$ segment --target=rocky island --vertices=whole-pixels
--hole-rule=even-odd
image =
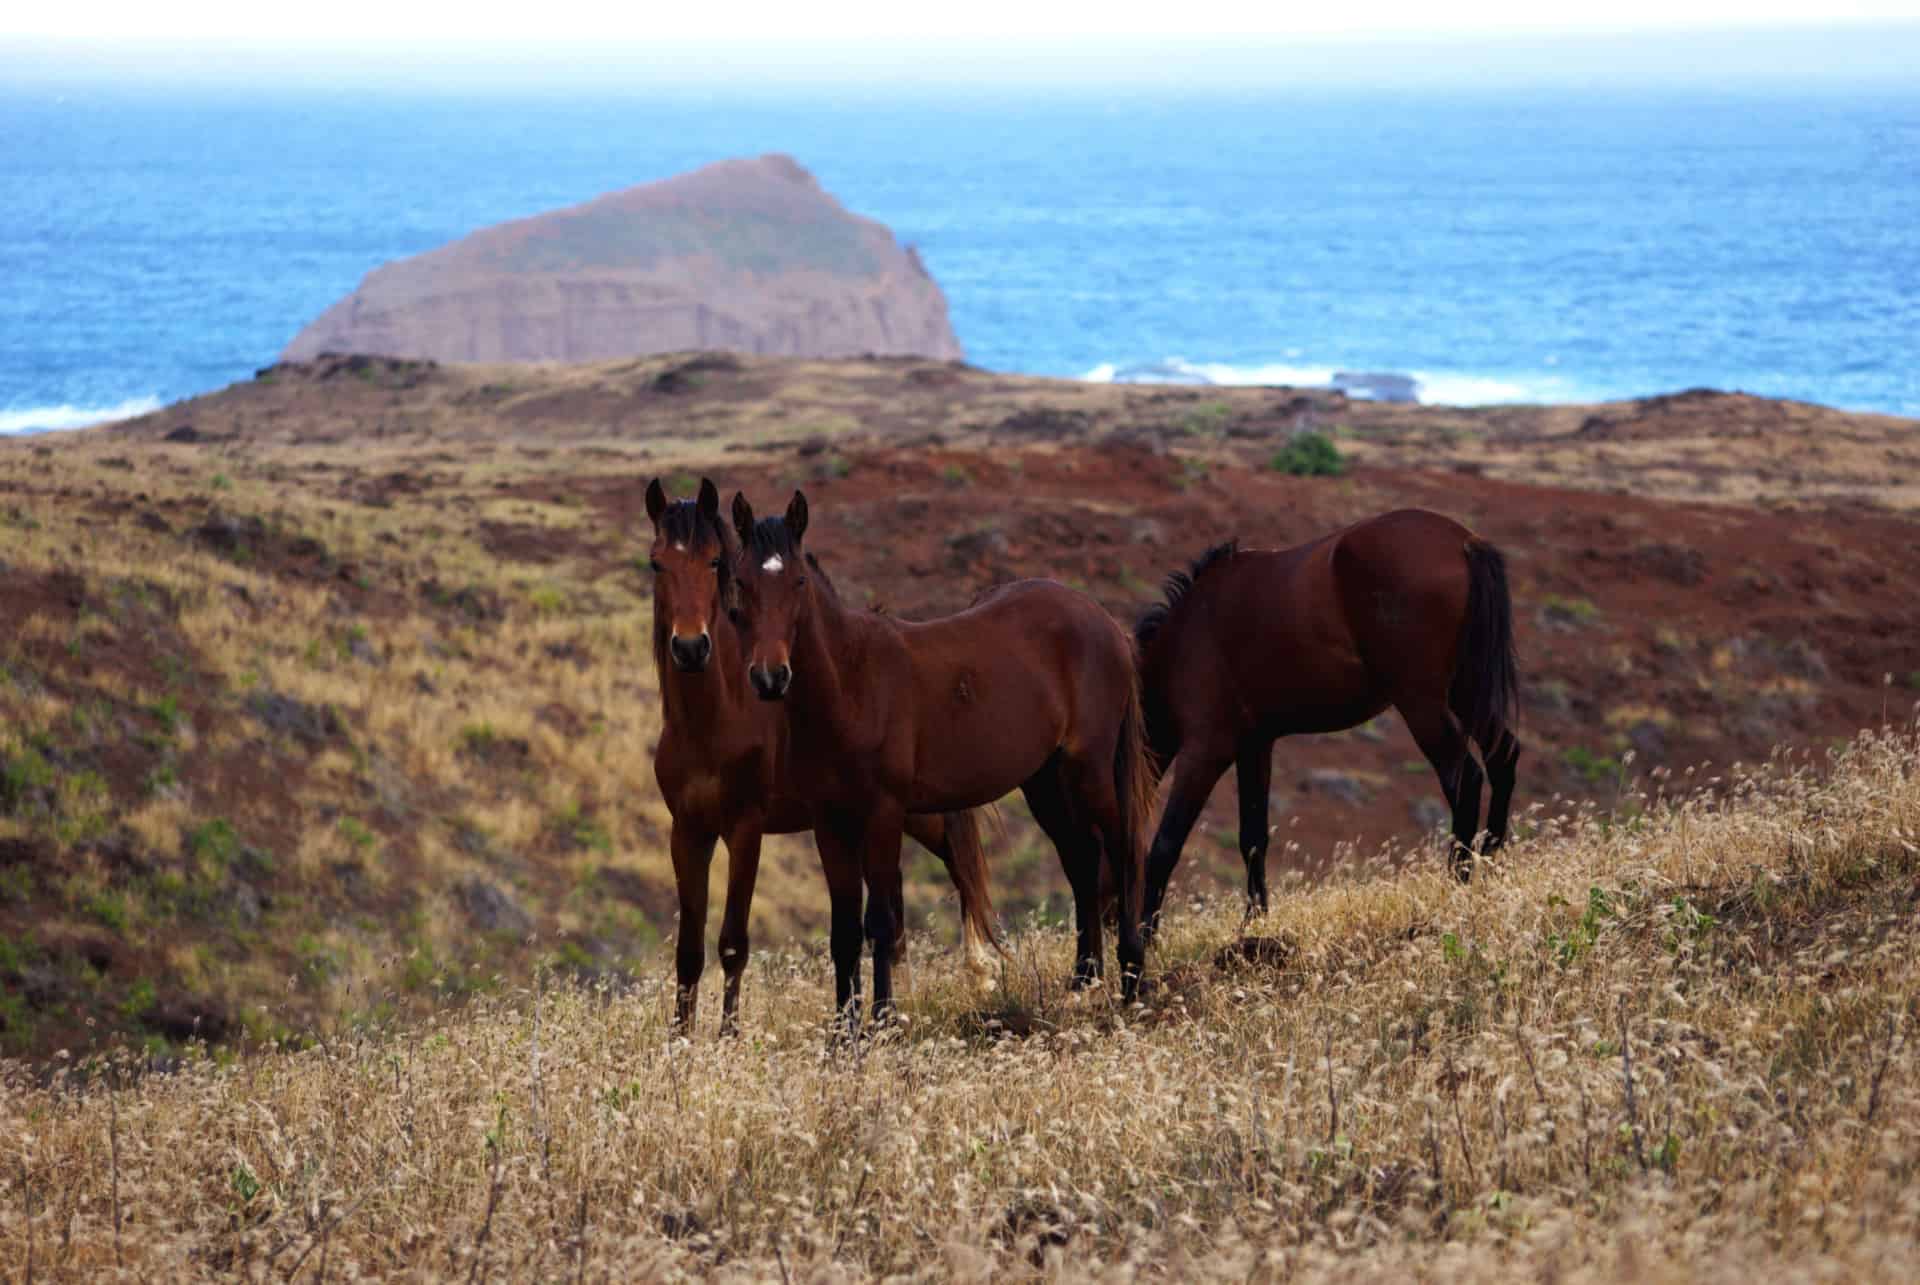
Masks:
[[[486,228],[429,252],[382,266],[293,338],[283,356],[307,361],[326,351],[470,362],[586,361],[692,349],[788,356],[912,355],[947,360],[962,356],[943,294],[912,249],[901,246],[886,226],[848,211],[792,158],[778,154],[719,162],[673,178],[618,191],[580,205]]]

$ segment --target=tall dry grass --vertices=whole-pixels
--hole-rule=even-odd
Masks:
[[[756,956],[742,1040],[669,1038],[666,976],[622,992],[566,986],[481,998],[426,1021],[139,1079],[70,1064],[49,1079],[13,1066],[0,1099],[0,1259],[15,1279],[382,1276],[415,1279],[1246,1277],[1262,1279],[1912,1279],[1920,1269],[1920,1096],[1912,1040],[1920,962],[1914,939],[1920,835],[1920,735],[1868,733],[1821,764],[1783,756],[1706,794],[1658,779],[1613,810],[1548,818],[1469,888],[1433,871],[1362,871],[1289,894],[1243,939],[1237,906],[1175,906],[1142,1007],[1068,996],[1069,938],[1037,928],[1018,937],[998,997],[984,1011],[963,992],[957,962],[921,948],[901,1027],[844,1047],[824,1039],[831,965],[818,952]]]

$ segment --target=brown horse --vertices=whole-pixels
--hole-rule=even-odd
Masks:
[[[672,816],[671,850],[680,908],[676,956],[678,980],[676,1024],[686,1028],[694,1017],[704,949],[710,863],[716,841],[725,838],[728,852],[728,885],[719,946],[725,977],[722,1030],[735,1029],[740,981],[749,952],[748,921],[763,834],[797,833],[810,828],[809,811],[789,787],[780,770],[787,725],[783,710],[755,699],[748,689],[740,643],[731,622],[718,618],[723,584],[734,551],[731,533],[718,516],[719,495],[711,480],[703,480],[697,501],[670,501],[656,478],[645,493],[654,533],[649,559],[655,578],[653,651],[666,718],[654,759],[656,780]],[[907,832],[944,861],[960,895],[967,962],[978,980],[988,965],[986,943],[997,945],[977,815],[961,812],[907,818]]]
[[[923,624],[847,609],[803,550],[809,510],[798,491],[783,517],[756,521],[745,496],[736,496],[738,622],[753,686],[761,697],[788,705],[790,779],[808,801],[832,902],[831,942],[839,1010],[849,1022],[858,1021],[862,880],[868,896],[864,932],[874,951],[874,1015],[882,1020],[891,1012],[893,950],[901,913],[900,838],[902,821],[911,812],[974,807],[1021,787],[1037,821],[1053,841],[1074,891],[1079,931],[1075,983],[1085,985],[1102,973],[1099,891],[1103,850],[1119,897],[1118,951],[1124,998],[1133,998],[1145,954],[1140,932],[1141,844],[1152,803],[1131,639],[1092,599],[1051,581],[1021,581],[993,591],[960,614]]]
[[[1149,743],[1160,771],[1172,767],[1174,780],[1149,859],[1145,912],[1149,937],[1185,841],[1216,782],[1230,764],[1238,764],[1240,832],[1250,910],[1267,908],[1268,797],[1274,741],[1288,734],[1330,732],[1357,725],[1394,706],[1437,774],[1452,811],[1453,867],[1460,880],[1470,879],[1483,773],[1468,751],[1469,737],[1480,745],[1491,784],[1486,852],[1505,841],[1520,746],[1512,730],[1517,712],[1517,665],[1504,557],[1496,548],[1448,518],[1423,510],[1403,510],[1366,520],[1308,544],[1281,551],[1240,550],[1233,542],[1210,549],[1186,572],[1169,576],[1164,603],[1148,609],[1135,629]]]

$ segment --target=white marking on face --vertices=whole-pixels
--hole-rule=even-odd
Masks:
[[[674,547],[677,551],[686,552],[688,547],[684,542],[676,542]]]
[[[761,566],[764,571],[777,574],[783,570],[784,564],[782,558],[776,554],[768,558]]]

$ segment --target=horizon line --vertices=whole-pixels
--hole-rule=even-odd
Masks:
[[[1190,90],[1304,87],[1560,86],[1585,80],[1637,85],[1699,83],[1920,84],[1920,18],[1628,27],[1600,25],[1553,29],[1337,31],[1236,35],[1193,32],[1154,36],[1121,32],[1023,37],[816,34],[806,39],[669,36],[650,41],[541,36],[518,40],[469,36],[302,40],[241,33],[221,36],[0,36],[0,65],[15,88],[83,84],[102,78],[204,86],[373,87],[404,73],[396,88],[590,88],[735,90],[813,88],[1174,88]],[[243,54],[234,65],[209,73],[208,53]],[[940,51],[937,64],[916,56],[933,47]]]

